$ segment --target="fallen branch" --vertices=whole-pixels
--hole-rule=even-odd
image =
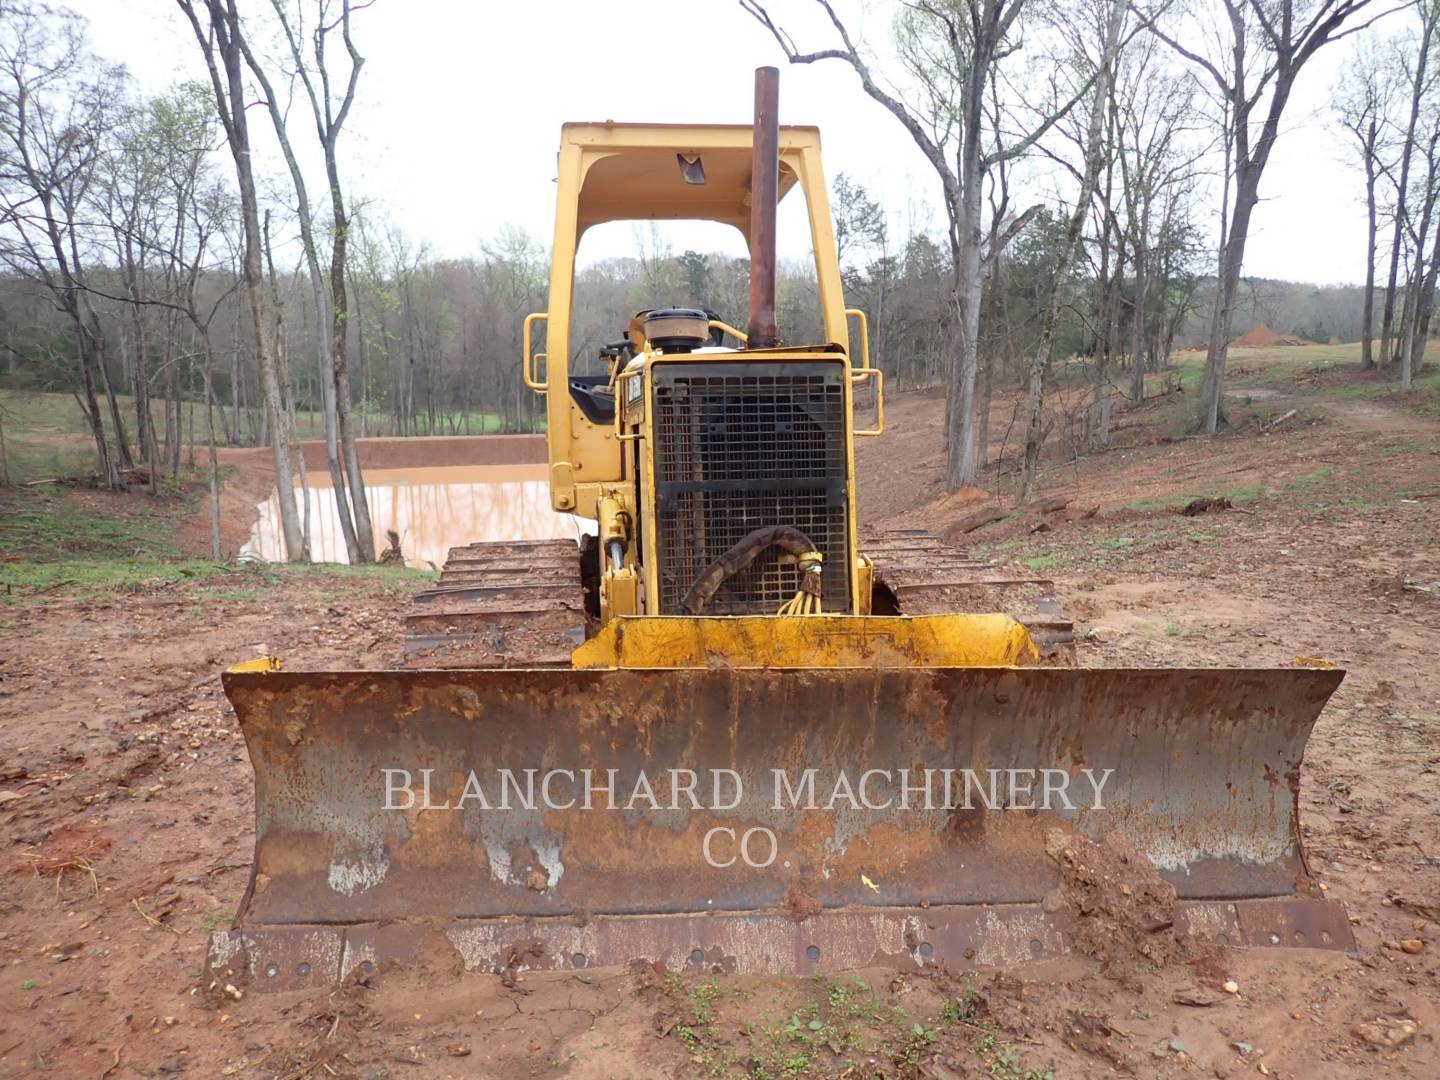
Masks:
[[[967,534],[987,525],[1004,519],[1009,516],[1009,510],[999,506],[992,506],[974,512],[946,527],[942,532],[942,538],[950,541],[959,536]]]
[[[1071,500],[1066,496],[1050,496],[1035,501],[1020,508],[1024,510],[1047,514],[1059,511],[1068,506]]]
[[[1298,410],[1296,409],[1291,409],[1279,417],[1266,423],[1262,428],[1262,432],[1268,432],[1274,429],[1296,415]]]
[[[182,936],[180,932],[144,910],[140,905],[137,898],[132,898],[132,905],[145,921],[155,928],[165,929],[179,936]]]
[[[31,590],[28,595],[33,596],[41,595],[62,587],[68,585],[75,584],[74,579],[63,579],[49,585]]]

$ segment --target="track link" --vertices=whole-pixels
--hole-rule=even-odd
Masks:
[[[862,530],[859,546],[874,566],[874,612],[910,615],[1003,612],[1025,625],[1049,663],[1067,666],[1075,664],[1073,625],[1062,611],[1052,580],[1043,576],[1019,574],[975,560],[926,530]]]
[[[568,667],[572,650],[586,639],[586,608],[579,547],[571,540],[482,542],[451,549],[437,585],[416,595],[405,621],[405,666],[412,668]],[[1005,612],[1025,625],[1050,663],[1074,664],[1073,624],[1062,612],[1051,578],[1018,574],[972,559],[925,530],[890,529],[862,531],[861,549],[874,565],[875,612],[906,615]]]
[[[481,542],[451,549],[436,585],[416,595],[405,621],[405,667],[416,668],[568,667],[572,650],[584,641],[586,617],[579,547],[573,540]]]

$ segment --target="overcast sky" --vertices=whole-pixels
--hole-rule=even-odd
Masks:
[[[378,204],[386,218],[442,256],[474,255],[507,222],[529,231],[548,248],[554,207],[554,165],[560,125],[567,120],[749,122],[754,66],[781,65],[781,122],[820,126],[828,176],[844,171],[864,185],[885,207],[901,236],[912,222],[937,229],[943,224],[936,176],[897,121],[863,94],[853,71],[836,60],[803,67],[785,67],[771,38],[732,0],[379,0],[355,17],[355,41],[367,61],[344,141],[346,182],[357,194]],[[1326,283],[1363,281],[1364,211],[1359,176],[1344,164],[1343,134],[1325,110],[1331,88],[1344,70],[1349,41],[1326,48],[1302,75],[1265,178],[1244,267],[1249,275]],[[146,92],[157,92],[179,78],[204,78],[195,43],[173,0],[69,0],[88,19],[94,51],[126,64]],[[828,44],[806,0],[773,0],[772,11],[806,49]],[[717,226],[679,231],[670,237],[675,246],[744,253],[737,233]],[[634,252],[637,240],[633,227],[612,225],[588,235],[581,258]],[[885,2],[851,3],[854,29],[883,49],[889,30],[889,10]],[[804,256],[807,239],[797,220],[782,221],[781,256]],[[268,127],[262,110],[252,111],[254,128]]]

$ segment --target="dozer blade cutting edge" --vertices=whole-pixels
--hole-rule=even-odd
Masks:
[[[585,966],[643,959],[676,968],[807,973],[869,965],[994,964],[1065,952],[1068,915],[1041,906],[1060,878],[1045,839],[1056,828],[1098,839],[1118,830],[1177,888],[1176,928],[1223,943],[1350,947],[1349,925],[1341,906],[1316,899],[1301,852],[1296,791],[1306,737],[1344,672],[1329,670],[1158,670],[842,667],[827,669],[484,670],[480,671],[230,672],[223,678],[250,752],[256,779],[256,858],[235,928],[212,941],[211,971],[280,987],[327,981],[444,943],[472,970]]]

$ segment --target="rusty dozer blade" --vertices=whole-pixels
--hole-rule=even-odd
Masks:
[[[1312,725],[1344,673],[1324,670],[879,669],[233,672],[224,677],[255,767],[256,837],[253,873],[234,928],[212,942],[211,970],[282,987],[343,977],[354,968],[425,954],[441,940],[473,971],[622,963],[635,958],[709,970],[812,972],[875,964],[996,964],[1066,951],[1066,916],[1041,903],[1060,880],[1045,843],[1056,828],[1098,839],[1118,830],[1177,888],[1176,926],[1226,944],[1351,945],[1344,909],[1316,898],[1301,852],[1296,796],[1302,753]]]

